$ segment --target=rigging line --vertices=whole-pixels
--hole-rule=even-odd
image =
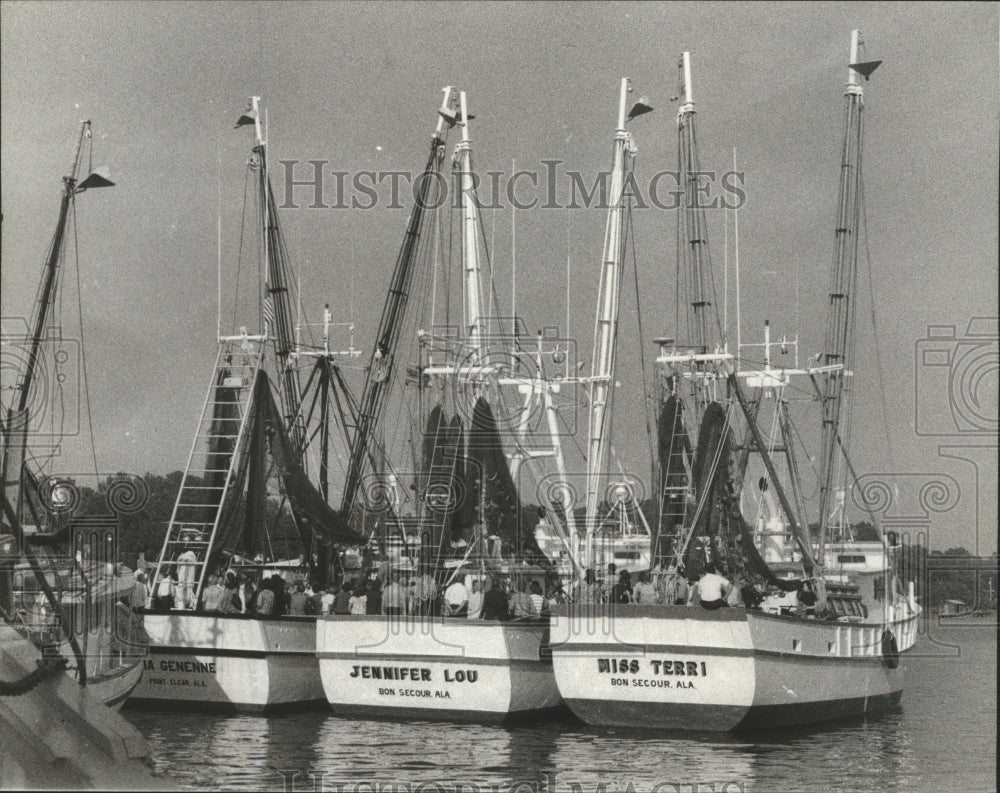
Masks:
[[[698,230],[699,238],[702,242],[702,248],[707,266],[707,273],[712,295],[712,305],[716,328],[718,332],[717,338],[724,338],[724,333],[721,324],[718,308],[718,298],[707,228],[707,218],[704,208],[699,208],[696,223]],[[692,123],[690,131],[693,153],[698,160],[697,165],[700,173],[700,160],[697,156],[698,152],[695,127]],[[706,338],[705,343],[707,352],[708,342]]]
[[[477,217],[488,269],[489,268],[490,310],[495,312],[493,316],[500,317],[500,306],[494,283],[493,268],[490,248],[486,243],[486,238],[482,215],[482,206],[479,199],[478,192],[478,186],[474,182],[473,187],[472,197],[477,209]],[[486,331],[488,336],[491,325],[487,324]]]
[[[674,294],[674,334],[678,343],[682,343],[686,340],[681,338],[681,330],[682,316],[681,312],[682,296],[687,294],[685,277],[686,273],[686,263],[685,246],[683,242],[686,226],[683,215],[683,211],[679,210],[675,216],[675,280],[676,288]],[[676,174],[682,174],[682,148],[679,143],[676,158]],[[688,312],[686,302],[684,316],[685,328],[684,332],[690,339],[690,328],[688,324]],[[679,135],[683,134],[679,128]]]
[[[814,456],[810,455],[808,449],[796,423],[788,413],[788,423],[798,441],[803,453],[808,461],[815,478],[813,492],[807,496],[810,500],[816,495],[819,477],[819,472],[816,467]]]
[[[248,202],[247,196],[248,188],[251,179],[250,172],[250,166],[245,171],[245,178],[243,202],[241,213],[240,233],[237,260],[237,267],[233,303],[233,316],[231,332],[235,333],[237,326],[237,321],[239,301],[239,291],[242,269],[244,244],[246,225],[246,218]]]
[[[650,418],[650,397],[644,348],[645,335],[643,329],[639,282],[637,259],[637,249],[632,209],[630,204],[627,222],[628,233],[631,239],[636,305],[637,331],[638,332],[640,365],[642,385],[643,411],[651,464],[650,475],[650,485],[655,481],[657,467],[656,452],[654,448],[652,426]]]
[[[858,335],[855,331],[858,299],[858,233],[861,215],[861,157],[863,138],[863,104],[859,109],[859,116],[855,147],[857,154],[853,188],[855,197],[853,219],[854,236],[851,242],[853,267],[851,269],[851,281],[849,285],[848,310],[846,325],[849,345],[845,350],[846,356],[843,362],[845,368],[842,375],[844,382],[842,387],[846,402],[846,416],[844,420],[844,434],[849,440],[853,435],[853,423],[855,402],[853,394],[852,378],[847,378],[847,365],[850,361],[852,372],[857,370],[857,355]],[[838,457],[836,465],[838,472],[837,481],[846,493],[848,478],[848,472],[842,459]],[[841,525],[847,525],[846,498],[841,513]],[[841,441],[842,449],[846,450],[846,445]]]
[[[876,320],[875,300],[873,283],[867,219],[867,208],[864,200],[863,173],[859,162],[859,180],[861,187],[859,194],[859,202],[861,206],[864,235],[865,257],[871,312],[871,319],[876,366],[881,396],[884,429],[887,443],[886,449],[890,465],[895,461],[889,428],[887,398],[884,372],[881,361],[880,345]]]
[[[86,410],[95,478],[97,478],[99,470],[97,460],[96,444],[92,416],[91,400],[89,394],[89,383],[87,375],[86,354],[86,346],[84,336],[83,307],[79,261],[79,246],[75,199],[72,203],[73,226],[74,258],[77,291],[77,302],[80,342],[81,379],[83,384],[83,396],[86,406]]]
[[[448,249],[446,262],[444,268],[444,276],[445,314],[444,323],[446,327],[451,325],[451,277],[452,263],[454,259],[455,219],[456,214],[459,208],[452,205],[452,211],[448,213],[449,226],[448,231]],[[430,328],[432,333],[434,328]]]
[[[489,250],[495,250],[496,211],[497,207],[492,207],[491,212],[491,232]],[[490,263],[489,274],[489,279],[490,291],[492,295],[496,295],[493,266]],[[487,327],[492,327],[492,323],[488,315],[488,320]],[[499,304],[497,304],[497,312],[496,317],[499,318]]]

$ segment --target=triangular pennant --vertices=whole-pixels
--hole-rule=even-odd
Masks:
[[[867,82],[870,78],[870,76],[882,62],[881,60],[877,61],[873,61],[851,64],[848,67],[864,77]]]

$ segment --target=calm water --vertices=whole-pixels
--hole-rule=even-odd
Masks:
[[[366,793],[451,790],[462,784],[463,793],[535,793],[619,791],[672,793],[694,791],[883,791],[996,790],[996,633],[994,628],[932,625],[909,656],[902,710],[882,716],[759,736],[659,734],[637,731],[591,729],[571,720],[514,728],[449,724],[346,720],[320,711],[280,717],[220,716],[123,711],[150,742],[156,767],[184,788],[320,790]]]

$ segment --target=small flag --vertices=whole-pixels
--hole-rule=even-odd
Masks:
[[[242,126],[253,124],[255,123],[256,119],[251,116],[247,114],[242,114],[238,119],[234,128],[237,129]]]
[[[266,295],[263,304],[263,313],[265,325],[273,325],[275,317],[272,301],[270,295]]]

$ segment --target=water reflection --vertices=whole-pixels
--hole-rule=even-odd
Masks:
[[[419,722],[400,723],[388,721],[342,719],[331,715],[325,718],[315,738],[317,753],[321,759],[315,770],[321,773],[325,786],[331,788],[337,783],[376,779],[386,784],[397,782],[403,783],[442,782],[442,777],[452,780],[457,779],[480,785],[498,784],[510,776],[514,738],[511,732],[500,727],[466,724]]]
[[[675,793],[679,791],[849,791],[863,793],[995,788],[996,724],[996,634],[991,630],[963,634],[961,657],[919,657],[910,661],[902,710],[878,716],[752,735],[701,734],[591,729],[571,719],[517,727],[344,719],[324,710],[277,717],[225,716],[124,711],[149,741],[158,771],[167,771],[176,784],[192,789],[335,791],[342,793],[436,793],[455,790],[466,793],[599,793],[603,784],[607,793]]]
[[[559,736],[553,753],[552,766],[558,770],[554,780],[559,790],[581,785],[584,791],[592,791],[602,784],[624,791],[630,785],[637,791],[659,789],[663,791],[690,790],[727,790],[735,791],[752,789],[753,773],[752,757],[745,742],[733,736],[709,734],[696,737],[675,734],[668,737],[657,733],[625,730],[605,731],[577,727]]]

